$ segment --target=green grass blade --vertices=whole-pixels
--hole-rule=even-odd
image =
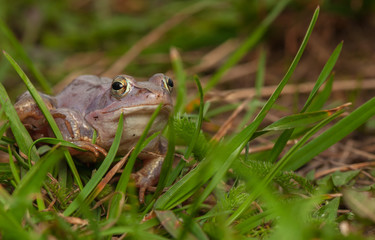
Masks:
[[[33,142],[28,132],[20,120],[16,111],[14,108],[4,87],[1,83],[0,85],[0,99],[1,105],[4,110],[7,117],[10,121],[9,122],[11,129],[18,145],[20,149],[23,153],[27,154],[28,152],[29,147],[31,146]],[[35,146],[31,152],[31,159],[35,161],[39,159]]]
[[[314,157],[334,144],[346,136],[357,128],[363,124],[369,119],[375,115],[375,98],[372,98],[364,104],[359,107],[350,114],[341,120],[332,127],[310,142],[303,147],[294,154],[289,162],[284,169],[291,170],[295,170],[299,168],[305,164],[309,161]]]
[[[162,192],[162,191],[167,184],[167,182],[170,172],[171,172],[174,159],[175,145],[175,133],[173,124],[174,122],[174,118],[172,115],[169,120],[168,133],[168,147],[166,156],[162,165],[162,167],[157,187],[154,194],[153,199],[157,199]]]
[[[249,123],[249,122],[260,105],[261,94],[262,88],[264,84],[264,80],[266,64],[266,51],[262,47],[260,54],[258,62],[258,66],[256,75],[255,84],[256,95],[255,98],[247,105],[249,106],[245,114],[240,123],[237,127],[237,131],[238,131],[242,130],[245,125]]]
[[[201,132],[201,128],[203,119],[204,109],[204,101],[203,90],[200,82],[198,77],[194,75],[194,79],[198,88],[199,96],[200,96],[199,109],[198,120],[197,118],[196,124],[193,135],[186,151],[185,150],[184,158],[187,159],[189,158],[194,149],[195,144],[197,143],[197,139],[198,139]],[[186,164],[185,160],[181,160],[172,172],[167,182],[167,186],[173,183],[180,173],[185,166]]]
[[[199,197],[199,201],[198,206],[202,202],[217,185],[217,184],[222,178],[231,164],[238,156],[250,138],[259,126],[262,121],[265,117],[280,94],[283,88],[289,80],[301,57],[318,16],[319,10],[318,7],[314,14],[307,32],[299,50],[288,71],[272,95],[262,109],[254,121],[240,133],[238,134],[230,140],[230,144],[219,144],[212,149],[204,160],[194,169],[187,174],[158,199],[155,204],[155,208],[163,210],[172,208],[173,207],[190,197],[194,192],[197,189],[207,181],[215,174],[214,178]]]
[[[334,110],[334,109],[330,110],[325,110],[314,112],[304,113],[300,113],[291,115],[284,117],[262,129],[262,131],[277,131],[295,128],[298,127],[306,127],[318,122],[330,116]]]
[[[274,218],[274,210],[267,210],[265,211],[260,213],[256,215],[252,216],[248,218],[236,225],[235,224],[235,229],[241,233],[244,234],[248,232],[254,228],[262,224],[271,220],[271,218]]]
[[[19,184],[21,180],[20,181],[19,172],[16,167],[14,163],[13,158],[12,152],[9,144],[8,147],[9,161],[9,165],[14,179],[17,185],[18,184]]]
[[[45,117],[57,139],[63,140],[63,137],[54,119],[45,104],[41,97],[27,76],[20,67],[9,54],[4,51],[3,52],[4,56],[6,57],[18,74],[24,82],[28,90],[40,109]],[[83,185],[79,176],[79,175],[72,158],[69,152],[66,150],[64,154],[67,160],[67,162],[80,189],[82,189]]]
[[[108,216],[109,219],[114,219],[118,216],[120,204],[122,196],[123,195],[125,195],[127,187],[130,177],[136,158],[141,151],[142,147],[146,147],[143,144],[152,125],[152,124],[156,118],[162,107],[162,105],[159,105],[155,110],[150,119],[143,132],[136,145],[134,150],[130,156],[128,161],[121,175],[116,187],[116,192],[120,193],[113,196],[111,204],[111,208],[109,209]]]
[[[251,204],[261,193],[264,188],[268,186],[271,181],[276,175],[287,163],[291,161],[291,158],[299,148],[319,130],[324,126],[334,119],[340,115],[344,111],[339,111],[334,114],[320,123],[315,126],[301,138],[299,142],[292,147],[277,163],[261,182],[255,188],[248,197],[241,205],[230,217],[227,222],[227,224],[230,224],[238,218]]]
[[[64,216],[70,216],[89,195],[94,189],[103,177],[111,165],[116,155],[120,143],[124,125],[123,121],[124,117],[122,113],[120,116],[118,125],[114,140],[108,153],[108,154],[102,163],[99,168],[95,173],[90,179],[89,181],[78,195],[64,212]]]
[[[265,115],[260,118],[263,120],[268,111],[263,111],[263,109],[270,109],[283,88],[292,75],[298,63],[307,44],[309,38],[312,32],[314,26],[317,20],[319,13],[319,6],[315,11],[307,31],[300,47],[292,63],[283,79],[266,104],[259,114],[258,116],[263,115]],[[247,209],[248,205],[252,202],[253,196],[257,196],[253,194],[249,196],[249,197],[243,204],[243,205],[234,212],[230,217],[226,223],[231,224],[238,216],[242,214],[245,209]],[[257,117],[253,123],[257,121],[258,117]],[[258,194],[260,193],[255,193]]]
[[[170,51],[172,67],[175,74],[175,77],[178,84],[176,90],[177,88],[177,95],[175,105],[175,114],[181,113],[186,102],[186,97],[187,93],[186,86],[186,74],[183,68],[183,64],[180,55],[177,50],[177,49],[173,47]]]
[[[290,0],[280,0],[270,13],[259,25],[243,43],[229,58],[217,72],[213,75],[204,88],[204,92],[206,92],[215,86],[220,80],[225,73],[232,67],[240,61],[243,56],[249,52],[249,50],[253,48],[259,41],[263,36],[270,25],[282,11],[289,1]]]
[[[273,147],[267,160],[268,161],[273,163],[274,161],[275,163],[281,153],[284,149],[287,143],[293,134],[294,128],[293,128],[283,131],[282,133],[278,138]]]
[[[157,217],[163,226],[171,236],[176,239],[187,239],[189,240],[196,239],[191,233],[187,233],[184,238],[178,238],[180,232],[184,230],[180,220],[177,217],[172,211],[166,210],[168,211],[155,211],[155,213]]]
[[[10,126],[9,121],[7,121],[7,122],[3,124],[0,128],[0,136],[3,136],[4,138],[4,135],[7,130]],[[4,111],[4,108],[1,108],[0,111]],[[3,138],[0,139],[3,140]]]
[[[0,223],[1,221],[0,228],[0,236],[5,238],[3,239],[24,239],[26,240],[37,239],[35,235],[34,237],[30,232],[30,230],[26,230],[16,219],[11,213],[6,211],[3,204],[0,203]]]
[[[30,169],[27,173],[22,179],[18,186],[14,191],[12,195],[13,201],[10,208],[14,215],[20,220],[23,215],[29,205],[30,207],[33,200],[29,194],[38,193],[42,184],[45,179],[47,172],[54,166],[55,166],[62,157],[63,153],[63,149],[57,149],[56,150],[57,146],[55,146],[33,166]]]
[[[331,74],[330,78],[327,80],[326,84],[321,92],[320,91],[317,95],[306,110],[308,112],[318,111],[318,110],[322,109],[324,105],[327,101],[328,99],[331,95],[334,77],[334,74]]]
[[[310,105],[313,100],[317,94],[318,91],[322,84],[325,82],[333,68],[338,58],[342,48],[342,43],[340,43],[336,48],[330,57],[325,65],[314,86],[304,106],[301,111],[301,113],[304,113]],[[298,123],[297,125],[293,126],[289,129],[284,131],[277,140],[274,147],[271,152],[270,154],[269,161],[271,162],[275,162],[282,151],[293,134],[295,127],[299,127]],[[310,122],[305,122],[308,123]]]
[[[0,30],[11,43],[18,54],[26,64],[28,68],[29,68],[36,78],[42,88],[47,94],[51,94],[52,92],[51,86],[43,75],[34,64],[22,46],[12,32],[0,18]]]
[[[198,118],[196,124],[196,128],[191,141],[184,155],[184,158],[187,159],[189,158],[193,150],[195,143],[196,143],[200,133],[203,119],[204,101],[203,90],[200,82],[197,76],[194,76],[194,79],[198,88],[200,99],[199,113]]]
[[[311,92],[301,112],[305,112],[309,106],[316,95],[319,89],[324,82],[325,82],[332,70],[335,65],[338,58],[342,49],[343,42],[341,42],[335,49],[326,63],[318,78],[318,79]]]
[[[54,145],[59,144],[60,146],[73,148],[76,149],[83,151],[87,151],[86,150],[79,147],[73,143],[68,141],[63,140],[54,138],[40,138],[36,140],[35,140],[31,146],[30,145],[29,151],[27,156],[30,158],[31,150],[34,146],[40,143],[52,144]]]

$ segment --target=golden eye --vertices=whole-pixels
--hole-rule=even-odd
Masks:
[[[124,96],[129,92],[130,88],[130,84],[129,84],[127,79],[122,76],[117,76],[113,81],[111,87],[111,94],[116,98],[120,98]]]
[[[165,88],[171,93],[173,89],[174,84],[171,78],[170,78],[166,76],[164,76],[163,81]]]

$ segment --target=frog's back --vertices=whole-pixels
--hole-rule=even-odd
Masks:
[[[75,110],[81,112],[85,112],[87,108],[93,101],[104,93],[109,88],[112,81],[110,78],[96,76],[94,75],[82,75],[75,79],[56,96],[57,104],[58,108],[67,108]]]

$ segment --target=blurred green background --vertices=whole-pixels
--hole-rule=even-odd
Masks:
[[[250,35],[279,0],[218,0],[214,1],[128,0],[97,0],[32,1],[20,0],[16,1],[0,0],[0,18],[16,37],[32,62],[52,85],[62,80],[81,74],[103,74],[123,55],[145,36],[166,22],[173,25],[176,20],[177,24],[156,35],[153,42],[148,44],[122,69],[123,73],[145,78],[156,72],[168,72],[171,68],[169,50],[173,46],[179,50],[186,68],[198,65],[207,53],[229,40],[241,42]],[[374,59],[375,21],[374,15],[375,0],[318,0],[312,1],[294,0],[289,2],[285,9],[271,25],[255,49],[251,50],[243,59],[243,63],[257,60],[259,45],[267,50],[266,84],[277,84],[288,67],[298,48],[315,8],[319,5],[321,10],[317,25],[301,63],[298,68],[293,81],[297,82],[315,79],[333,49],[340,41],[344,40],[343,52],[338,63],[336,73],[339,78],[366,78],[375,76],[375,71],[371,63]],[[0,62],[0,79],[10,91],[10,95],[14,97],[24,91],[20,79],[2,56]],[[25,64],[23,57],[3,29],[0,33],[0,48],[11,54],[34,81],[35,76]],[[229,83],[219,86],[223,89],[253,86],[254,71],[245,77],[240,77]],[[189,76],[198,74],[202,77],[211,75],[229,55],[224,55],[213,68],[187,72]],[[184,16],[182,20],[177,16]]]

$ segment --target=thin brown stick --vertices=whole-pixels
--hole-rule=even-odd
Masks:
[[[73,225],[78,225],[82,227],[83,226],[87,226],[88,224],[88,220],[79,218],[77,217],[69,217],[65,216],[61,213],[59,213],[57,214],[67,222]]]
[[[361,163],[358,163],[345,166],[338,167],[325,170],[320,171],[320,172],[315,173],[314,177],[317,178],[319,178],[326,175],[334,172],[339,171],[344,172],[342,171],[347,171],[364,168],[365,167],[371,167],[375,166],[375,162],[365,162]]]
[[[123,164],[124,165],[130,154],[133,150],[135,148],[132,148],[115,166],[111,169],[99,183],[96,187],[93,192],[94,192],[97,194],[101,192],[108,183],[118,171],[118,170],[122,168]]]
[[[245,89],[240,89],[221,91],[214,91],[210,93],[206,94],[206,99],[212,102],[215,101],[226,101],[231,102],[254,97],[256,94],[256,88],[247,88]],[[364,89],[375,89],[375,77],[370,79],[366,79],[362,81],[354,80],[338,80],[333,83],[332,91],[338,91],[353,90],[357,88]],[[309,93],[316,83],[310,82],[306,83],[288,85],[283,88],[282,94],[293,94],[297,92],[302,93]],[[276,84],[272,86],[266,86],[262,88],[261,97],[270,97],[277,87]]]
[[[219,141],[229,130],[232,126],[235,119],[238,115],[244,108],[247,104],[248,104],[249,100],[247,100],[237,107],[237,108],[225,122],[220,128],[217,133],[213,136],[212,140],[216,140]]]
[[[249,150],[249,153],[254,153],[261,152],[265,151],[270,150],[274,147],[274,143],[270,144],[269,144],[262,146],[251,147]],[[293,140],[288,140],[286,145],[288,146],[296,144],[299,141],[296,139],[291,139]],[[241,154],[245,154],[245,150],[244,149],[241,153]]]
[[[239,46],[239,42],[238,39],[229,39],[203,56],[199,64],[187,69],[186,71],[188,72],[195,73],[195,74],[212,68],[219,64],[223,59],[231,53]]]

